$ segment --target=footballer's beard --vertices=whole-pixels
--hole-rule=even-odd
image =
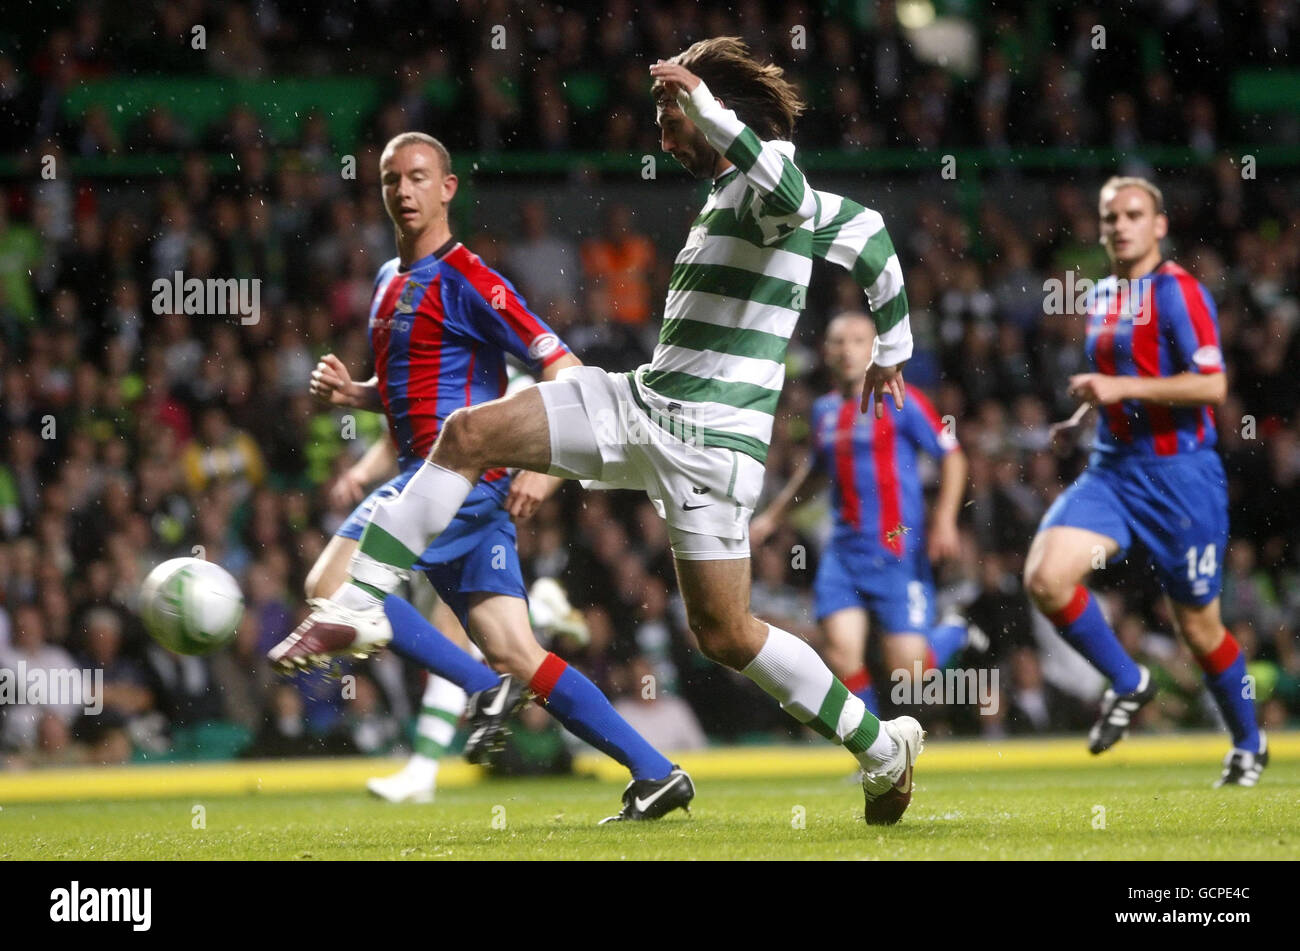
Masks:
[[[710,147],[706,140],[696,144],[688,150],[683,150],[675,156],[692,177],[699,180],[712,178],[716,167],[718,157],[717,152]]]
[[[704,167],[697,154],[679,154],[675,156],[678,161],[693,178],[698,180],[710,177],[709,170]]]

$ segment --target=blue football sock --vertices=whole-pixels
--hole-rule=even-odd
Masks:
[[[1141,668],[1128,655],[1107,623],[1096,601],[1081,584],[1068,605],[1048,616],[1068,643],[1111,680],[1113,690],[1119,694],[1127,694],[1137,689],[1141,679]]]
[[[499,681],[499,675],[448,639],[434,627],[409,602],[390,594],[384,601],[384,610],[393,629],[393,638],[389,646],[396,653],[418,664],[459,686],[470,694],[493,688]]]
[[[1260,738],[1254,702],[1247,694],[1247,675],[1244,656],[1236,639],[1227,632],[1220,648],[1198,659],[1205,673],[1205,681],[1229,727],[1234,748],[1259,753],[1260,749]]]
[[[529,684],[530,689],[545,702],[547,709],[568,731],[627,767],[635,779],[662,779],[671,772],[672,763],[656,750],[619,715],[602,692],[584,675],[553,654],[548,654]]]
[[[933,655],[933,666],[942,670],[956,653],[960,651],[965,644],[967,633],[967,628],[965,624],[940,624],[930,630],[928,637],[929,644]]]

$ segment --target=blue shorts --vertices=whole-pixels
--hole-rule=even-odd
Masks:
[[[1199,607],[1218,597],[1222,584],[1222,564],[1228,540],[1228,505],[1225,473],[1218,455],[1210,449],[1193,453],[1159,458],[1124,456],[1114,459],[1094,452],[1088,469],[1056,500],[1040,522],[1039,531],[1056,526],[1076,527],[1103,534],[1118,542],[1120,550],[1112,561],[1121,560],[1135,543],[1144,549],[1160,583],[1174,601]]]
[[[466,626],[470,595],[479,592],[504,594],[528,600],[516,547],[516,528],[502,506],[503,499],[499,488],[480,481],[473,489],[447,529],[425,551],[412,568],[424,572],[445,602],[454,610],[462,624]],[[360,539],[378,501],[397,496],[417,470],[416,465],[376,489],[360,504],[336,532],[337,537]]]
[[[864,553],[844,545],[830,544],[823,553],[814,583],[814,603],[818,622],[844,608],[864,608],[874,613],[885,633],[928,633],[934,624],[934,586],[930,566],[923,553],[903,561]]]

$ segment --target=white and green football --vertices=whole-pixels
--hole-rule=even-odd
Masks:
[[[159,644],[176,653],[190,655],[208,654],[229,643],[234,637],[243,612],[243,596],[233,577],[218,565],[198,558],[182,557],[163,562],[151,571],[141,587],[140,614],[146,630]]]

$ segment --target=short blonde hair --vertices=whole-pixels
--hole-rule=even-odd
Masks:
[[[1144,191],[1152,198],[1157,216],[1165,213],[1164,199],[1161,191],[1155,184],[1144,178],[1135,176],[1113,176],[1102,185],[1099,195],[1099,210],[1104,210],[1104,206],[1111,196],[1119,190],[1126,187],[1135,187]]]
[[[425,133],[414,131],[407,131],[399,134],[391,139],[384,147],[380,160],[381,166],[387,156],[393,154],[399,149],[407,146],[418,145],[425,145],[433,149],[438,156],[444,176],[452,174],[451,158],[448,150],[439,140]]]

